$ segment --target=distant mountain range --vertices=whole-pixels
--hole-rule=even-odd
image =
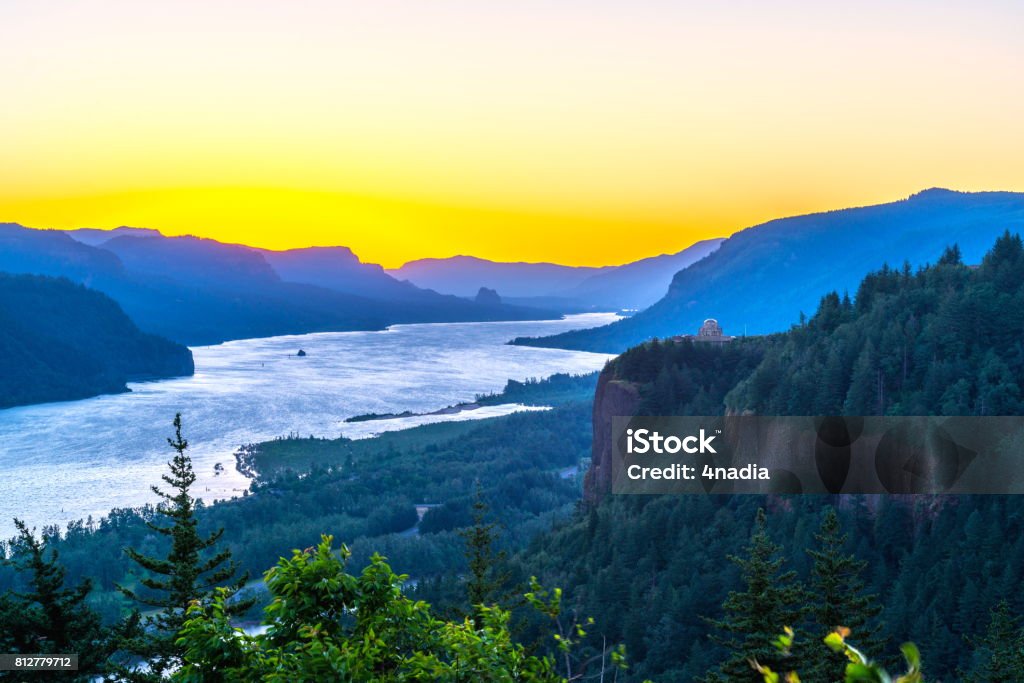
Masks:
[[[723,240],[713,239],[699,242],[678,253],[655,256],[619,266],[596,267],[574,267],[548,263],[499,262],[468,256],[416,260],[388,273],[419,286],[461,296],[473,296],[482,288],[494,290],[506,301],[560,311],[642,309],[654,303],[664,295],[675,273],[713,252]]]
[[[141,329],[186,344],[214,343],[230,339],[335,330],[379,329],[395,323],[544,319],[575,311],[634,309],[638,314],[606,327],[570,332],[548,338],[515,340],[518,344],[617,352],[650,337],[694,332],[705,318],[717,317],[727,334],[756,334],[784,330],[817,305],[820,292],[855,288],[861,277],[885,263],[898,267],[906,260],[913,268],[935,260],[947,245],[958,243],[967,263],[977,259],[1004,229],[1024,229],[1024,194],[1003,192],[962,193],[934,188],[893,203],[774,220],[739,232],[726,240],[704,240],[684,250],[614,267],[572,267],[546,263],[501,263],[468,256],[414,261],[392,271],[364,262],[343,246],[274,251],[192,237],[167,237],[148,229],[50,231],[0,223],[0,271],[65,277],[110,295]]]
[[[718,249],[725,239],[719,238],[700,241],[678,253],[655,256],[606,270],[591,276],[566,293],[568,297],[585,302],[590,306],[617,309],[643,309],[655,303],[665,295],[676,273],[708,256]]]
[[[555,317],[552,312],[501,303],[472,301],[425,290],[394,280],[375,265],[361,263],[348,249],[336,248],[273,252],[193,237],[166,237],[155,231],[133,228],[70,231],[34,230],[15,224],[0,224],[0,272],[67,277],[113,297],[141,329],[186,344],[215,343],[231,339],[324,331],[379,329],[395,323],[539,319]]]
[[[62,278],[27,275],[14,276],[0,273],[0,408],[32,403],[83,398],[101,394],[127,391],[126,381],[192,375],[194,368],[191,352],[186,347],[140,331],[115,302],[103,294]]]
[[[784,330],[799,320],[800,314],[815,311],[822,292],[848,290],[852,296],[862,276],[886,264],[899,268],[906,261],[914,268],[937,260],[946,246],[958,243],[965,263],[977,263],[996,238],[1006,230],[1024,232],[1024,193],[996,192],[965,193],[931,188],[898,202],[774,220],[736,233],[711,254],[677,273],[665,297],[637,315],[603,327],[574,331],[544,338],[515,340],[517,344],[617,353],[646,339],[695,332],[705,318],[717,318],[728,335],[759,334]]]
[[[411,261],[396,269],[387,271],[394,277],[412,282],[416,285],[459,296],[475,296],[481,287],[495,290],[503,297],[519,298],[530,297],[548,297],[563,294],[591,276],[612,268],[576,267],[548,263],[498,262],[471,256],[461,255],[447,258],[428,258]]]
[[[403,300],[423,300],[437,297],[436,293],[421,289],[410,283],[398,281],[377,264],[364,264],[348,247],[314,247],[282,251],[259,250],[269,265],[286,281],[309,284],[374,298],[393,298]]]
[[[163,235],[158,231],[153,229],[122,226],[112,230],[89,228],[83,228],[66,231],[64,232],[78,241],[91,246],[97,246],[109,241],[114,237],[119,236],[152,237],[160,237]]]

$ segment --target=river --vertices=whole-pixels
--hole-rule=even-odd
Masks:
[[[36,526],[105,515],[111,508],[137,506],[156,500],[149,486],[158,484],[172,453],[166,443],[174,413],[181,411],[197,478],[194,493],[208,502],[238,496],[248,487],[248,480],[235,469],[234,451],[241,445],[289,434],[355,438],[432,421],[484,417],[512,412],[518,406],[496,406],[455,415],[344,423],[344,418],[363,413],[425,412],[473,399],[477,394],[500,391],[508,379],[542,378],[558,372],[584,373],[602,368],[608,355],[505,345],[513,337],[543,335],[609,323],[614,314],[585,314],[554,321],[398,325],[384,331],[307,334],[245,340],[192,348],[197,369],[193,377],[130,384],[131,393],[0,410],[0,539],[12,536],[15,515]]]

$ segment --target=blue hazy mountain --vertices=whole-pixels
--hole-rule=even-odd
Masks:
[[[574,267],[548,263],[498,262],[476,257],[460,255],[448,258],[428,258],[411,261],[398,268],[387,272],[397,278],[409,281],[418,286],[457,296],[474,297],[482,286],[496,291],[504,298],[546,297],[562,295],[591,276],[611,268]]]
[[[647,308],[665,295],[676,273],[714,252],[724,240],[720,238],[700,241],[677,253],[651,257],[605,270],[591,276],[564,294],[568,297],[580,301],[591,307],[602,307],[606,310],[630,309],[635,310]]]
[[[500,300],[484,300],[464,298],[419,287],[410,282],[394,278],[378,264],[364,263],[348,247],[311,247],[281,251],[259,250],[283,281],[313,285],[327,289],[389,302],[396,309],[393,314],[395,322],[424,322],[534,319],[553,317],[547,306],[508,305]]]
[[[347,291],[338,272],[330,283],[326,280],[332,264],[322,264],[324,253],[317,252],[310,258],[321,260],[321,278],[311,264],[311,276],[302,278],[291,271],[286,279],[273,268],[261,250],[188,236],[169,238],[151,230],[119,229],[102,242],[98,231],[87,231],[83,237],[95,246],[73,239],[78,231],[33,230],[14,224],[0,224],[0,271],[67,277],[112,296],[141,329],[187,344],[215,343],[231,339],[326,331],[379,329],[394,323],[535,319],[551,317],[551,313],[503,304],[486,305],[424,291],[397,282],[370,264],[348,264],[352,282],[359,282]],[[306,255],[299,255],[293,261],[299,265]]]
[[[107,277],[118,277],[123,275],[123,267],[117,256],[111,253],[77,241],[62,232],[53,230],[32,230],[13,223],[0,223],[0,271],[65,276],[73,280],[82,281],[98,276]]]
[[[86,245],[59,231],[35,230],[8,223],[0,226],[0,271],[68,277],[112,297],[141,329],[186,344],[215,343],[231,339],[334,329],[376,329],[386,323],[365,300],[319,290],[309,293],[286,288],[258,254],[253,255],[245,248],[194,238],[121,235],[95,246]]]
[[[120,235],[102,243],[101,248],[114,253],[128,270],[155,279],[169,279],[210,288],[272,287],[282,280],[256,249],[191,236],[167,237],[160,235]]]
[[[1024,230],[1024,193],[992,192],[967,193],[932,188],[897,202],[780,219],[743,230],[722,243],[718,250],[676,274],[666,295],[651,307],[632,317],[600,328],[569,332],[545,338],[515,340],[521,344],[617,353],[646,339],[695,332],[705,318],[717,318],[727,334],[760,334],[783,330],[798,321],[801,312],[814,312],[822,291],[849,290],[852,295],[862,277],[885,264],[900,268],[905,261],[916,267],[937,260],[947,245],[959,244],[965,263],[978,263],[985,252],[1004,230]]]
[[[678,253],[658,255],[619,266],[593,267],[575,267],[549,263],[498,262],[467,256],[412,261],[389,273],[420,286],[467,297],[474,296],[482,288],[496,291],[504,300],[537,307],[563,311],[641,309],[651,305],[665,294],[674,274],[715,250],[722,239],[701,241]]]
[[[91,228],[82,228],[64,231],[75,240],[91,246],[100,246],[104,243],[114,238],[127,235],[139,237],[150,236],[161,236],[160,232],[156,230],[148,228],[142,228],[123,226],[110,230]]]
[[[332,247],[313,247],[280,251],[260,250],[264,258],[283,280],[320,286],[326,288],[370,297],[407,299],[432,294],[409,283],[399,281],[388,275],[380,265],[364,263],[347,247],[336,246]]]
[[[0,408],[31,403],[83,398],[100,394],[126,391],[126,381],[189,375],[194,371],[192,355],[188,348],[159,337],[141,332],[117,304],[107,296],[66,279],[32,275],[11,275],[0,273]]]

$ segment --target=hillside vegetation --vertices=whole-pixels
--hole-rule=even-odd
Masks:
[[[192,374],[194,370],[191,352],[185,347],[156,336],[142,333],[114,301],[104,295],[66,280],[39,276],[14,276],[0,273],[0,408],[32,403],[83,398],[103,393],[124,392],[128,380],[153,379]]]
[[[1024,580],[1024,499],[1012,496],[773,496],[605,496],[569,524],[538,540],[517,558],[518,575],[537,574],[544,583],[571,587],[577,610],[595,617],[610,640],[626,643],[637,679],[686,680],[712,673],[706,680],[748,680],[724,675],[719,665],[761,653],[767,626],[743,620],[734,607],[758,605],[781,620],[784,615],[814,643],[838,623],[855,627],[853,638],[879,658],[903,641],[913,641],[922,648],[926,680],[993,680],[982,673],[993,657],[976,649],[1001,601],[1017,625],[1024,603],[1017,586]],[[1006,233],[974,268],[963,264],[957,248],[948,249],[936,265],[918,270],[884,268],[865,277],[853,300],[833,292],[823,297],[816,313],[784,334],[740,340],[724,347],[656,341],[634,347],[608,365],[599,383],[628,383],[638,391],[637,414],[720,414],[727,409],[781,415],[855,414],[1020,415],[1024,367],[1024,247],[1019,236]],[[831,505],[838,509],[834,560],[845,568],[829,589],[837,602],[829,604],[812,551],[822,549],[817,536]],[[779,581],[778,594],[750,581],[750,538],[762,533],[755,522],[758,507],[767,508],[758,581]],[[1006,643],[1021,641],[1020,625],[1009,627]]]

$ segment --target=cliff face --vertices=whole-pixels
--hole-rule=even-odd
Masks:
[[[612,480],[612,418],[616,416],[631,416],[635,414],[640,402],[639,391],[634,383],[615,379],[612,368],[606,368],[599,377],[593,408],[593,432],[592,461],[584,480],[584,500],[591,504],[599,503],[611,490]]]

